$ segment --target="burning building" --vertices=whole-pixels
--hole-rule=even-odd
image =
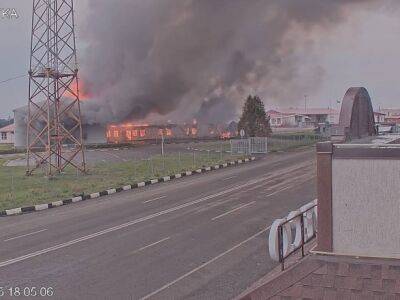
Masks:
[[[135,124],[131,123],[121,124],[108,124],[106,130],[106,139],[108,143],[122,144],[127,143],[133,143],[139,141],[156,141],[162,138],[169,140],[207,139],[228,138],[233,137],[237,135],[237,129],[232,130],[227,125],[201,124],[194,122],[193,123],[156,125],[157,124]]]
[[[23,149],[26,148],[27,124],[28,106],[23,106],[13,110],[14,114],[15,133],[14,138],[14,146],[19,149]],[[84,144],[90,145],[91,144],[102,144],[107,143],[106,135],[105,137],[106,126],[100,123],[91,123],[85,122],[84,117],[82,120],[83,138]],[[82,101],[81,106],[82,115],[84,115],[86,107]]]
[[[128,122],[126,123],[115,123],[105,124],[91,120],[89,123],[86,117],[88,113],[88,102],[84,101],[81,104],[82,120],[83,138],[85,145],[102,144],[122,144],[149,141],[155,141],[159,140],[163,137],[167,140],[215,139],[220,138],[230,138],[237,135],[237,124],[232,121],[229,125],[223,124],[201,124],[196,121],[179,124],[148,124]],[[21,149],[26,148],[26,126],[28,109],[27,105],[14,110],[15,134],[15,147]]]
[[[167,138],[180,137],[184,136],[184,132],[180,127],[175,124],[162,125],[136,124],[129,123],[125,124],[111,124],[107,125],[106,132],[106,139],[108,143],[114,143],[118,144],[125,143],[131,143],[136,141],[155,140],[163,138],[161,137]]]

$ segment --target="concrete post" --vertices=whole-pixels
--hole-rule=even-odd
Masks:
[[[323,142],[317,143],[317,176],[318,214],[318,223],[317,246],[316,251],[332,252],[332,202],[332,162],[333,144],[329,140],[328,142]]]

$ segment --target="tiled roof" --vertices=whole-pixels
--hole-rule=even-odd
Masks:
[[[331,256],[311,255],[293,267],[280,274],[262,286],[246,295],[242,300],[277,299],[389,299],[400,299],[400,260],[392,259],[375,259],[335,256]]]
[[[8,125],[4,127],[0,128],[0,132],[14,132],[15,127],[14,124],[9,124],[11,125]]]
[[[323,115],[336,114],[340,113],[336,110],[331,108],[309,108],[305,109],[301,108],[287,108],[285,109],[280,109],[279,111],[283,113],[310,115],[318,115],[316,114]]]

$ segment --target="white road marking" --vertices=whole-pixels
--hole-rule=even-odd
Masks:
[[[285,187],[275,191],[276,192],[269,193],[271,194],[266,195],[266,197],[272,196],[285,190],[296,187],[303,184],[304,183],[314,178],[314,176],[312,176],[308,178],[307,179],[292,185],[288,186]]]
[[[250,185],[255,184],[266,179],[261,177],[260,179],[251,181],[247,183],[213,194],[180,205],[137,219],[133,220],[129,222],[99,231],[64,243],[58,244],[54,246],[40,250],[18,257],[1,262],[0,263],[0,268],[6,266],[31,258],[67,247],[90,239],[131,226],[166,214],[171,213],[184,208],[218,197],[226,194],[243,188]]]
[[[231,176],[223,179],[220,181],[224,181],[232,179],[237,177],[237,174],[236,176]]]
[[[6,239],[3,241],[5,242],[13,240],[24,237],[36,234],[47,230],[48,229],[41,229],[43,230],[39,230],[34,232],[29,233],[14,237]]]
[[[231,210],[217,216],[213,218],[212,219],[212,220],[216,220],[222,217],[234,212],[238,210],[246,207],[255,203],[257,201],[252,201],[252,202],[245,204],[239,206]]]
[[[220,258],[229,253],[233,251],[254,238],[267,231],[272,226],[268,226],[267,228],[261,230],[255,234],[251,236],[245,240],[239,243],[205,263],[193,269],[185,274],[170,282],[166,284],[160,288],[145,296],[139,299],[141,300],[145,300],[157,294],[173,285],[189,276],[194,273],[202,269]]]
[[[171,213],[184,208],[218,197],[243,188],[263,181],[270,177],[264,177],[256,180],[252,180],[244,184],[213,194],[203,197],[199,199],[188,202],[181,205],[170,208],[138,219],[109,228],[103,230],[89,235],[83,236],[79,238],[47,248],[40,250],[18,257],[1,262],[0,263],[0,268],[6,266],[35,257],[67,247],[100,236],[146,221],[166,214]],[[287,187],[273,193],[267,196],[270,196],[291,187]]]
[[[156,245],[170,239],[170,237],[166,237],[168,238],[165,238],[156,242],[150,244],[146,246],[140,248],[130,253],[131,255],[136,254],[146,249]]]
[[[164,196],[157,197],[153,199],[147,200],[142,202],[143,204],[151,202],[162,199],[168,197],[164,195]]]
[[[221,201],[217,201],[211,204],[200,207],[193,212],[193,214],[196,214],[201,213],[205,211],[209,210],[217,206],[224,204],[224,203],[234,201],[239,200],[239,197],[230,197],[226,199]]]

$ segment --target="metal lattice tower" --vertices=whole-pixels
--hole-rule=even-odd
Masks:
[[[51,176],[61,172],[69,165],[85,173],[85,161],[81,119],[75,37],[74,24],[74,13],[73,0],[33,0],[31,43],[29,78],[29,96],[27,130],[27,175],[31,174],[36,169],[40,168],[45,169],[46,175]]]

